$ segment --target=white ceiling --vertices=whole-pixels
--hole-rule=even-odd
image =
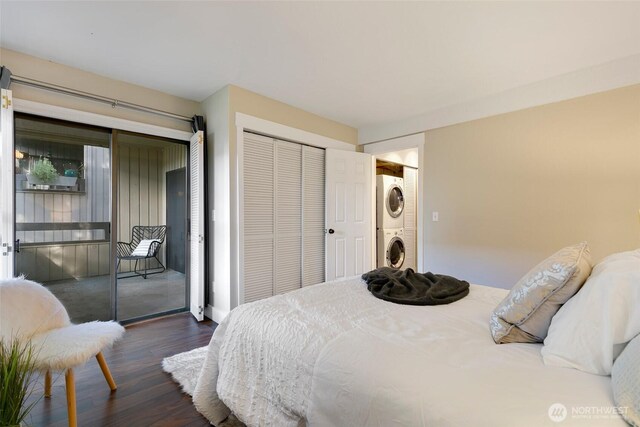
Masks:
[[[198,101],[231,83],[355,127],[391,123],[603,63],[640,53],[640,2],[530,2],[388,2],[384,3],[290,2],[4,2],[0,2],[0,43],[3,47]]]

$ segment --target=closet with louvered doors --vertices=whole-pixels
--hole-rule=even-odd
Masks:
[[[242,289],[240,303],[250,302],[287,292],[309,285],[323,282],[325,275],[325,237],[324,233],[325,217],[325,151],[322,149],[245,132],[243,150],[243,225],[242,260],[240,285]]]

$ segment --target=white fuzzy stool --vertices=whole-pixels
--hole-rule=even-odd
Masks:
[[[17,339],[30,341],[34,352],[35,366],[40,370],[45,372],[45,397],[51,397],[51,371],[65,371],[65,377],[69,423],[70,427],[77,427],[75,386],[73,368],[84,363],[95,356],[111,390],[116,390],[116,385],[101,351],[123,336],[124,328],[116,322],[111,321],[105,322],[96,321],[76,325],[71,323],[67,311],[59,300],[48,290],[40,284],[20,278],[0,281],[0,339],[5,340]]]

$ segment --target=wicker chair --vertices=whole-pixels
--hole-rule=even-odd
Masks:
[[[165,267],[158,257],[159,251],[166,237],[167,227],[163,225],[161,226],[136,226],[132,227],[131,238],[131,242],[117,242],[117,270],[122,260],[131,261],[135,261],[133,274],[122,276],[118,276],[119,279],[142,276],[145,280],[148,275],[161,273],[165,271]],[[141,243],[144,241],[152,241],[145,252],[136,251]],[[150,269],[148,267],[148,260],[154,257],[160,266]],[[144,270],[138,270],[138,262],[144,259]]]

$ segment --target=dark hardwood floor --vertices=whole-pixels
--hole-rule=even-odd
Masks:
[[[168,426],[209,426],[208,422],[194,409],[190,397],[181,392],[178,385],[161,369],[161,362],[164,357],[203,346],[208,344],[216,324],[210,321],[197,323],[188,312],[176,315],[127,326],[124,338],[113,347],[103,353],[118,387],[115,392],[111,392],[95,359],[90,360],[86,365],[75,370],[76,376],[78,426],[121,426],[125,427]],[[55,372],[51,398],[42,399],[44,377],[39,378],[34,395],[31,399],[39,399],[27,421],[29,426],[67,426],[66,394],[63,374]]]

